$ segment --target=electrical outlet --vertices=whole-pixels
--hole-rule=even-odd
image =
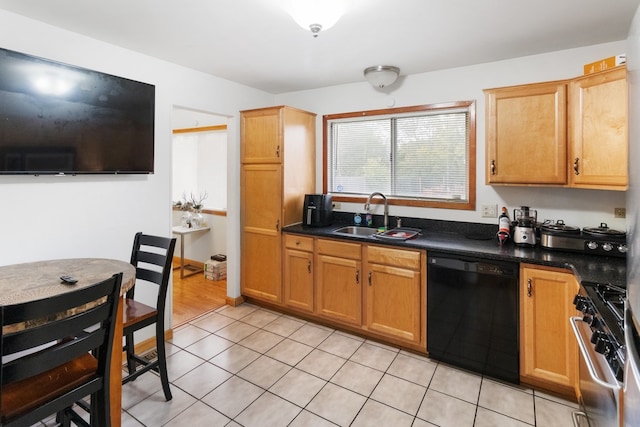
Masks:
[[[339,202],[334,202],[333,205],[333,209],[338,210],[342,209],[341,208],[341,203]]]
[[[617,218],[626,218],[626,208],[614,208],[614,217]]]
[[[482,205],[482,217],[491,218],[497,218],[498,216],[498,208],[497,204],[486,204]]]

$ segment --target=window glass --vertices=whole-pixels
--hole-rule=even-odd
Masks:
[[[325,124],[326,186],[325,191],[342,200],[357,199],[376,191],[382,192],[395,204],[475,209],[475,143],[474,102],[414,107],[370,112],[359,112],[324,117]]]

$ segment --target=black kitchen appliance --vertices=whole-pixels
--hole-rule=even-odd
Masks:
[[[322,227],[331,225],[333,218],[333,209],[332,196],[329,194],[306,194],[304,199],[302,223],[307,226],[316,227]]]
[[[583,314],[570,319],[579,347],[579,379],[581,412],[573,413],[578,426],[605,427],[619,425],[623,380],[623,370],[625,365],[626,353],[624,338],[624,308],[626,296],[626,289],[608,284],[589,282],[582,282],[579,293],[574,300],[575,308]],[[586,417],[589,422],[581,422]]]
[[[519,383],[518,290],[518,281],[519,269],[517,263],[512,263],[453,255],[429,253],[427,267],[427,350],[430,357],[457,366],[514,383]]]
[[[601,255],[621,257],[625,257],[628,249],[626,239],[626,232],[612,229],[610,229],[606,223],[601,223],[599,227],[584,227],[583,229],[565,224],[563,220],[559,220],[554,223],[546,223],[541,225],[540,230],[540,245],[544,248],[576,252],[583,252],[596,255]]]

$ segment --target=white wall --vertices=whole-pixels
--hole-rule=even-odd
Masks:
[[[133,236],[136,231],[171,236],[171,112],[175,105],[227,116],[229,148],[227,155],[227,180],[231,189],[239,189],[239,110],[274,105],[274,96],[263,92],[162,61],[0,10],[0,38],[2,47],[153,84],[156,88],[155,144],[155,174],[146,176],[86,176],[66,177],[0,176],[0,265],[46,259],[80,257],[106,257],[129,261]],[[229,296],[239,296],[239,196],[237,190],[229,193],[227,231],[230,237],[227,252],[229,256],[228,270]]]
[[[382,91],[374,88],[365,81],[359,83],[291,93],[276,96],[276,103],[290,105],[317,113],[317,172],[316,191],[322,191],[322,115],[339,113],[466,100],[476,100],[477,146],[477,202],[476,211],[461,211],[390,206],[390,214],[394,215],[475,222],[496,223],[496,218],[481,218],[481,204],[495,204],[508,207],[510,213],[519,206],[526,205],[538,210],[538,219],[564,219],[567,224],[578,226],[597,226],[604,221],[612,228],[625,230],[625,219],[614,219],[613,207],[625,207],[625,192],[575,189],[485,186],[485,111],[483,89],[576,77],[583,74],[583,64],[606,57],[625,52],[625,41],[472,66],[400,77],[398,82]],[[360,205],[342,203],[341,210],[351,212],[363,209]],[[392,64],[402,68],[403,64]]]
[[[197,198],[205,194],[208,195],[203,203],[205,208],[209,209],[226,210],[227,202],[227,131],[211,131],[194,133],[177,134],[173,135],[172,150],[173,161],[172,198],[173,202],[184,201],[185,194],[188,200],[192,195]]]

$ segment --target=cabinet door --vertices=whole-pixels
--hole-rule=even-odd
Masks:
[[[412,342],[419,343],[421,335],[421,319],[425,318],[421,314],[421,301],[422,277],[419,271],[377,264],[369,263],[367,267],[366,292],[366,307],[365,324],[367,329],[392,337]]]
[[[282,108],[266,108],[257,110],[243,111],[241,114],[241,163],[280,163],[283,137],[282,128]]]
[[[566,184],[566,81],[556,81],[543,83],[485,90],[486,116],[486,184]]]
[[[314,310],[314,291],[313,268],[313,253],[296,249],[286,248],[284,258],[284,303],[289,306],[312,313]]]
[[[316,259],[317,271],[316,293],[317,315],[348,324],[360,326],[362,319],[361,261],[353,259],[344,258],[328,255],[318,254]]]
[[[521,320],[521,377],[565,393],[569,395],[574,393],[577,379],[578,348],[577,343],[570,326],[569,318],[578,314],[572,303],[579,286],[572,273],[559,269],[545,269],[522,264],[521,269]]]
[[[272,164],[268,165],[243,165],[241,175],[242,193],[241,202],[242,206],[241,277],[241,288],[243,294],[273,302],[281,302],[282,243],[280,234],[281,222],[281,175],[280,165]]]
[[[576,187],[603,188],[623,190],[627,189],[628,149],[628,124],[626,67],[621,67],[576,79],[569,85],[570,125],[569,141],[571,170],[569,175],[571,185]]]

